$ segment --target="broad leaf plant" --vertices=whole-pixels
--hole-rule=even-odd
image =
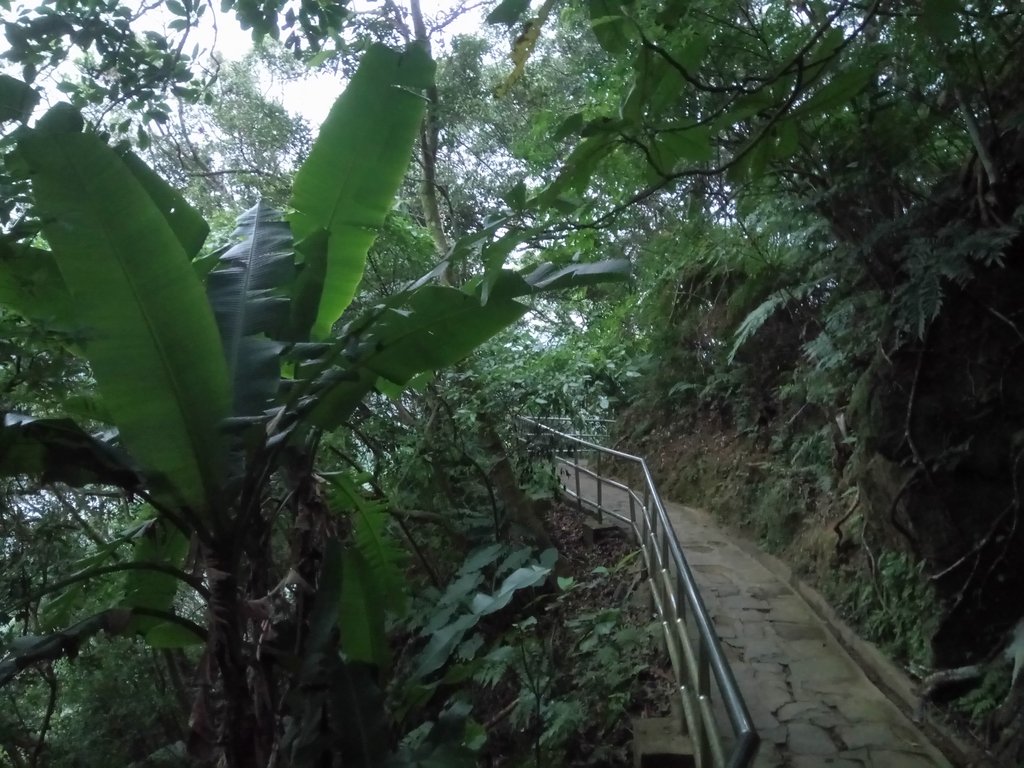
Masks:
[[[199,659],[188,746],[191,754],[230,766],[330,764],[381,765],[389,752],[378,687],[387,659],[383,605],[400,608],[403,573],[378,540],[386,505],[368,502],[357,475],[317,473],[317,449],[371,394],[399,392],[413,377],[453,364],[526,313],[531,293],[609,279],[623,270],[620,262],[518,273],[496,266],[461,288],[438,283],[441,268],[360,314],[345,313],[359,288],[367,253],[407,170],[435,66],[424,47],[414,44],[401,52],[373,44],[333,109],[296,177],[289,207],[280,212],[259,201],[238,218],[232,246],[212,251],[204,246],[210,227],[182,196],[136,156],[89,127],[71,105],[57,105],[28,127],[37,92],[11,77],[0,80],[0,119],[23,123],[9,136],[8,170],[26,184],[22,222],[0,241],[0,303],[38,328],[61,329],[70,349],[88,362],[100,402],[89,421],[5,412],[0,430],[0,473],[92,489],[113,487],[142,504],[143,515],[121,538],[97,549],[70,577],[46,587],[38,634],[21,637],[0,654],[0,686],[35,664],[73,656],[96,633],[135,634],[157,649],[197,648]],[[119,585],[116,598],[102,612],[82,613],[82,595],[100,583]]]

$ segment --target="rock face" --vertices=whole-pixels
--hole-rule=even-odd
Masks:
[[[870,533],[889,547],[908,548],[924,560],[946,609],[933,643],[936,667],[950,667],[974,662],[986,657],[1005,641],[1005,634],[1024,613],[1019,597],[1024,585],[1024,570],[1018,566],[1024,550],[1024,525],[1021,520],[1021,485],[1024,480],[1024,315],[1020,297],[1024,294],[1024,240],[1017,234],[998,252],[1005,266],[983,266],[983,252],[991,262],[1001,235],[979,224],[969,231],[966,224],[956,230],[960,238],[979,242],[971,277],[962,287],[947,283],[941,312],[921,339],[906,341],[893,352],[880,351],[858,385],[849,410],[859,445],[850,469],[866,506]],[[936,247],[966,248],[962,242],[939,242]],[[900,335],[893,330],[888,341],[892,347]]]
[[[934,668],[943,669],[990,661],[1006,645],[1011,630],[1024,615],[1024,570],[1019,566],[1024,553],[1024,307],[1024,240],[1020,225],[1024,218],[1024,147],[1015,130],[1005,134],[1004,155],[995,157],[1001,183],[991,187],[985,174],[951,184],[947,194],[904,221],[897,238],[885,244],[889,263],[895,265],[892,296],[905,305],[909,292],[918,291],[931,309],[918,329],[909,326],[896,307],[873,360],[855,388],[847,413],[857,439],[857,449],[847,471],[859,488],[868,541],[887,548],[910,550],[921,560],[943,607],[932,642]],[[926,258],[930,275],[913,269],[914,258]],[[998,725],[1008,733],[1021,727],[1019,711],[1013,723]],[[941,301],[927,298],[931,279]],[[1019,738],[1012,750],[1022,751]]]

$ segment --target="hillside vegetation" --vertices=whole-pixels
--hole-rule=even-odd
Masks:
[[[5,3],[0,228],[0,553],[0,765],[424,766],[609,764],[626,760],[622,713],[664,707],[647,627],[612,579],[633,573],[628,553],[586,549],[552,506],[550,481],[520,457],[512,424],[519,413],[617,420],[612,439],[651,457],[666,496],[709,507],[812,576],[849,619],[925,683],[922,691],[1005,765],[1021,765],[1021,477],[1024,452],[1024,56],[1024,13],[1016,4],[968,0],[762,2],[565,0],[371,4],[169,0],[143,6],[68,0],[31,7]],[[313,127],[269,97],[269,83],[299,83],[311,72],[346,84],[324,124]],[[235,62],[208,40],[228,24],[250,31],[258,46]]]

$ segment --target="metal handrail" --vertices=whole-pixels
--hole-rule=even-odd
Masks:
[[[572,456],[559,456],[555,445],[550,450],[556,462],[572,467],[574,488],[563,485],[563,493],[576,502],[578,509],[591,508],[599,518],[606,514],[630,525],[640,546],[676,680],[686,734],[691,738],[698,768],[745,768],[753,762],[760,741],[732,671],[724,655],[694,577],[680,546],[646,461],[641,457],[606,447],[577,436],[561,432],[533,418],[519,416],[520,422],[532,428],[537,436],[544,433],[570,447]],[[602,476],[599,466],[603,455],[639,466],[644,479],[643,499],[626,484]],[[712,708],[711,678],[715,681],[735,740],[727,750]],[[602,489],[606,486],[625,492],[629,500],[630,518],[603,506]],[[594,479],[597,488],[595,500],[584,498],[580,491],[580,475]],[[597,460],[594,470],[580,462],[580,449],[595,453]]]
[[[558,430],[572,430],[577,437],[590,440],[595,442],[608,437],[611,426],[616,422],[612,419],[600,418],[561,416],[546,416],[542,417],[528,417],[545,426]],[[587,430],[581,430],[579,425],[585,425]]]

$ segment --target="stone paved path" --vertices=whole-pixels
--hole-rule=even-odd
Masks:
[[[754,766],[758,768],[817,768],[824,765],[839,768],[948,768],[951,764],[912,723],[866,676],[805,601],[794,590],[736,544],[704,512],[666,502],[670,518],[699,586],[762,741]],[[603,491],[605,506],[629,513],[624,494],[606,486]],[[583,483],[580,490],[585,497],[595,498],[594,484]]]

